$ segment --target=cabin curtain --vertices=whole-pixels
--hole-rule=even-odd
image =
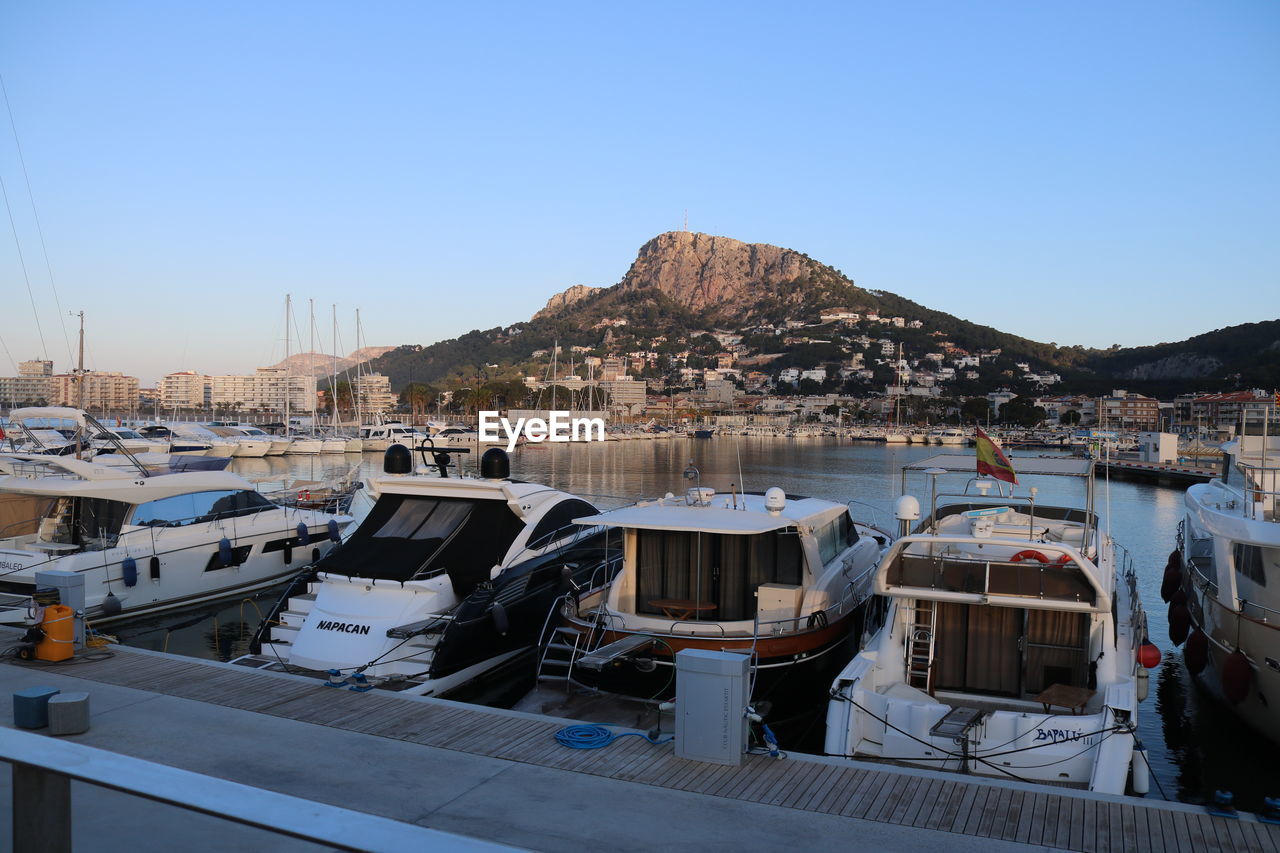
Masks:
[[[967,627],[967,610],[965,605],[941,602],[936,602],[935,640],[933,682],[935,689],[959,689],[965,686]],[[908,647],[912,639],[913,628],[909,625],[907,629]]]
[[[1037,693],[1054,684],[1084,687],[1087,681],[1087,616],[1081,613],[1029,610],[1027,618],[1027,657],[1026,661],[1027,681],[1026,688],[1028,692]]]
[[[966,670],[966,682],[976,691],[1016,696],[1019,691],[1021,652],[1018,645],[1021,632],[1022,611],[1014,608],[968,605],[969,610]]]

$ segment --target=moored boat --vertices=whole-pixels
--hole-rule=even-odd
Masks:
[[[1134,732],[1146,678],[1137,654],[1145,639],[1145,620],[1128,554],[1101,525],[1093,503],[1093,461],[1062,458],[1013,458],[1018,477],[1030,477],[1055,495],[1063,480],[1079,484],[1084,500],[1058,506],[1038,501],[1038,488],[990,492],[998,481],[976,476],[973,456],[940,454],[905,466],[898,516],[905,526],[920,516],[919,501],[907,493],[907,476],[933,477],[928,515],[915,530],[894,542],[875,572],[875,592],[889,599],[885,623],[835,679],[828,708],[825,753],[837,756],[870,758],[1006,778],[1075,786],[1115,794],[1124,793],[1131,765],[1145,760],[1135,748]]]
[[[243,665],[300,672],[359,689],[379,687],[420,695],[445,695],[535,646],[552,601],[568,587],[606,578],[619,561],[619,549],[608,547],[608,530],[575,524],[573,518],[596,512],[590,503],[550,487],[510,480],[506,452],[495,448],[485,452],[480,478],[448,477],[413,469],[410,450],[399,444],[387,451],[386,474],[369,483],[378,500],[350,539],[298,578],[259,630],[252,654],[236,661]],[[437,456],[459,452],[436,450]]]
[[[26,599],[35,591],[37,572],[54,569],[76,572],[85,578],[86,616],[97,622],[157,612],[247,593],[282,581],[299,571],[306,555],[323,556],[353,519],[347,516],[278,506],[265,498],[247,480],[219,468],[218,460],[173,460],[167,455],[117,453],[91,460],[23,454],[0,455],[0,495],[25,503],[31,512],[0,532],[0,591],[6,594],[0,622],[23,622],[30,609]],[[104,432],[94,419],[74,409],[83,425]]]
[[[1253,728],[1280,745],[1280,710],[1270,704],[1280,699],[1280,438],[1245,434],[1221,446],[1224,454],[1221,477],[1188,488],[1184,498],[1184,517],[1178,528],[1178,547],[1171,556],[1162,593],[1170,601],[1169,628],[1172,641],[1185,645],[1182,657],[1190,673]]]
[[[751,656],[754,703],[772,726],[799,731],[824,696],[831,677],[855,646],[866,624],[872,572],[890,534],[854,520],[847,505],[815,498],[789,497],[776,487],[762,494],[720,493],[699,485],[680,497],[671,496],[577,519],[578,523],[619,529],[623,537],[623,568],[610,581],[569,595],[552,617],[558,619],[544,650],[539,676],[545,681],[646,700],[668,699],[673,693],[675,653],[685,649],[736,651]]]

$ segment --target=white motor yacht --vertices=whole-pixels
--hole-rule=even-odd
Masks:
[[[193,423],[173,423],[168,425],[175,435],[179,437],[208,443],[210,447],[207,455],[213,456],[230,457],[235,456],[237,445],[235,439],[217,434],[201,424]]]
[[[780,731],[780,738],[810,727],[834,674],[853,651],[867,623],[873,571],[891,534],[854,520],[849,505],[815,498],[789,497],[778,487],[761,494],[721,493],[699,485],[688,492],[577,519],[579,524],[612,527],[622,532],[623,567],[615,577],[568,597],[560,607],[554,635],[546,646],[539,672],[540,678],[584,689],[653,701],[672,696],[676,653],[684,649],[738,651],[751,657],[752,702],[769,704],[764,719]],[[572,705],[555,712],[575,715]]]
[[[263,458],[269,453],[271,446],[271,441],[269,437],[262,437],[250,436],[238,427],[230,426],[208,425],[207,429],[219,437],[230,440],[233,444],[231,456],[238,458]]]
[[[296,574],[307,561],[324,555],[352,520],[349,516],[277,506],[261,495],[245,479],[223,470],[184,470],[178,459],[167,465],[168,455],[154,460],[123,454],[113,455],[111,463],[27,454],[0,454],[0,495],[9,505],[8,518],[18,518],[0,532],[0,591],[6,594],[0,622],[20,622],[29,615],[27,597],[35,590],[37,572],[54,569],[77,572],[85,578],[86,614],[95,622],[158,612],[258,590]]]
[[[209,441],[201,440],[177,434],[167,426],[159,424],[140,426],[137,432],[145,437],[155,439],[163,444],[166,452],[172,455],[195,456],[211,455],[212,445]]]
[[[1019,477],[1040,485],[989,494],[998,481],[975,477],[975,457],[942,454],[905,466],[897,513],[904,527],[920,516],[920,502],[906,492],[909,473],[932,495],[928,516],[890,548],[875,573],[875,591],[888,599],[885,623],[835,679],[828,708],[825,753],[836,756],[876,759],[1003,778],[1074,786],[1112,794],[1124,794],[1131,764],[1146,761],[1135,747],[1134,731],[1147,680],[1136,654],[1145,637],[1145,620],[1128,554],[1110,536],[1093,507],[1093,461],[1065,458],[1013,458]],[[1065,482],[1077,484],[1083,500],[1057,503]],[[1056,497],[1053,502],[1038,499],[1040,490]]]
[[[289,437],[290,443],[285,452],[288,455],[317,455],[323,451],[323,441],[320,437],[309,435],[294,434]]]
[[[448,477],[420,468],[413,473],[412,451],[396,445],[387,452],[385,476],[374,478],[366,492],[377,493],[377,502],[347,542],[300,575],[255,637],[256,653],[236,661],[244,665],[309,674],[358,689],[375,686],[421,695],[444,695],[535,646],[553,600],[574,585],[604,579],[618,561],[618,549],[606,549],[607,531],[576,525],[571,519],[596,512],[592,504],[553,488],[510,480],[507,456],[501,449],[489,449],[481,463],[481,478]]]
[[[1251,727],[1280,744],[1280,706],[1280,668],[1280,438],[1245,434],[1223,445],[1224,460],[1221,477],[1188,488],[1184,500],[1184,518],[1179,526],[1177,547],[1166,570],[1166,593],[1173,587],[1169,617],[1170,634],[1175,643],[1185,643],[1183,661],[1194,676]]]
[[[391,421],[383,424],[367,425],[360,427],[363,451],[383,452],[393,444],[401,444],[414,451],[428,445],[428,437],[417,429],[397,421]]]

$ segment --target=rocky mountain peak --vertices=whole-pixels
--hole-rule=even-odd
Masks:
[[[576,283],[565,290],[552,296],[542,310],[534,314],[531,319],[536,320],[543,317],[556,314],[573,304],[605,288],[595,287]]]
[[[635,261],[619,286],[619,290],[657,289],[680,305],[695,311],[712,310],[718,313],[750,305],[767,296],[784,296],[785,285],[809,273],[815,264],[802,253],[768,244],[752,244],[725,237],[676,230],[659,235],[642,246]]]

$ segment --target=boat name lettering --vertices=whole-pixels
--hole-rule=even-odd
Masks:
[[[326,620],[322,620],[317,624],[318,629],[365,635],[370,634],[370,626],[353,623],[349,623]]]
[[[507,417],[501,417],[497,411],[480,411],[478,424],[479,440],[483,442],[501,442],[500,430],[505,433],[508,452],[513,452],[522,433],[529,442],[539,443],[548,440],[552,442],[589,441],[605,441],[605,423],[602,417],[573,417],[570,412],[562,410],[550,410],[547,419],[518,417],[513,424]]]
[[[1035,741],[1048,740],[1056,743],[1084,739],[1084,734],[1079,730],[1065,730],[1036,728],[1037,734]]]
[[[6,561],[0,561],[0,570],[12,570],[16,571],[25,567],[22,563]]]

